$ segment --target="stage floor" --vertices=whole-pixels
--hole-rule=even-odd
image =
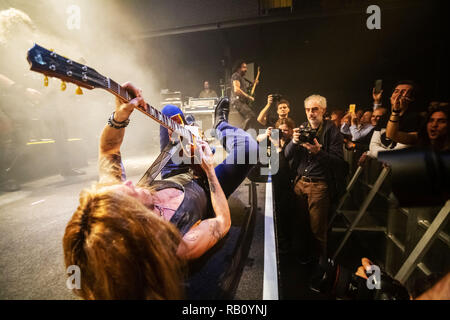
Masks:
[[[57,175],[24,184],[20,191],[9,193],[0,193],[0,299],[78,299],[66,286],[65,266],[63,260],[62,239],[66,225],[78,205],[78,196],[80,191],[97,180],[97,160],[91,160],[87,167],[81,168],[87,175],[68,178]],[[264,267],[264,237],[265,183],[257,185],[258,201],[258,208],[254,235],[247,261],[235,294],[235,299],[254,299],[258,300],[263,298]],[[135,157],[126,159],[124,163],[128,178],[136,183],[154,158],[148,157]],[[249,188],[247,179],[234,194],[244,203],[248,203]]]

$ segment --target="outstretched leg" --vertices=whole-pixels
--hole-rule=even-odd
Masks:
[[[217,137],[222,143],[228,154],[225,160],[215,168],[216,175],[227,198],[233,193],[246,177],[257,161],[258,145],[251,135],[241,129],[232,126],[225,121],[222,121],[217,127]]]

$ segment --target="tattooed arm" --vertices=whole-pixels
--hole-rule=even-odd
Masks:
[[[122,172],[120,148],[124,137],[125,130],[124,128],[116,129],[106,125],[101,134],[99,149],[99,181],[104,183],[111,182],[117,182],[121,181]],[[129,83],[125,83],[123,87],[136,97],[128,103],[120,99],[116,98],[116,106],[114,118],[118,122],[122,122],[128,119],[135,107],[141,106],[145,108],[146,104],[139,90]]]
[[[202,157],[202,167],[206,174],[208,179],[211,195],[212,206],[216,217],[204,220],[192,227],[184,236],[177,252],[178,256],[185,259],[195,259],[201,256],[213,246],[228,233],[231,225],[231,221],[230,212],[227,200],[218,180],[214,170],[213,157],[208,145],[205,143],[200,143],[199,147],[201,148],[200,152]]]

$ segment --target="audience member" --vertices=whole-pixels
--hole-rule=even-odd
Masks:
[[[330,115],[330,120],[334,123],[336,127],[340,127],[341,125],[341,121],[344,115],[344,111],[339,109],[336,109],[332,111]]]
[[[323,121],[327,106],[326,99],[319,95],[311,95],[305,101],[305,110],[308,122],[302,125],[303,128],[317,130],[316,138],[309,142],[304,142],[299,128],[294,129],[293,140],[286,146],[285,153],[286,158],[291,164],[296,176],[294,180],[294,190],[301,210],[300,214],[309,213],[305,216],[301,216],[299,221],[305,223],[309,221],[310,228],[316,246],[306,245],[309,239],[303,239],[303,245],[307,246],[302,249],[310,250],[313,246],[317,250],[313,253],[303,251],[302,254],[317,256],[326,256],[328,211],[330,207],[331,196],[336,190],[336,174],[344,164],[342,146],[343,140],[338,128],[330,121]],[[302,227],[300,224],[296,235],[302,235]]]
[[[406,144],[410,144],[409,141],[406,142],[400,138],[400,142],[397,135],[398,132],[413,132],[417,131],[420,125],[420,116],[412,107],[417,100],[417,85],[413,82],[409,80],[404,80],[399,82],[398,82],[390,98],[391,108],[391,114],[386,129],[386,136],[393,141]]]
[[[351,126],[348,120],[345,121],[341,127],[341,131],[343,134],[351,136],[351,140],[354,142],[360,141],[371,133],[374,127],[371,123],[372,111],[365,111],[360,119],[355,113],[350,113],[345,116],[351,119]]]
[[[258,136],[256,141],[261,142],[268,138],[272,145],[271,152],[276,152],[278,157],[270,157],[278,162],[271,165],[279,170],[272,175],[275,209],[277,219],[276,223],[278,232],[278,247],[280,255],[285,255],[290,252],[291,246],[292,231],[290,227],[292,225],[291,221],[291,217],[295,209],[293,202],[295,201],[291,179],[292,179],[292,173],[288,162],[284,155],[285,148],[292,138],[293,131],[295,124],[293,120],[289,118],[282,118],[277,121],[275,125],[275,129],[279,130],[279,139],[275,140],[272,127],[268,128],[265,133]]]
[[[282,99],[278,101],[277,106],[276,116],[272,113],[270,109],[274,102],[273,95],[269,95],[267,99],[267,103],[265,107],[261,111],[258,116],[257,121],[264,126],[273,127],[279,119],[284,119],[289,117],[290,107],[290,103],[286,99]]]
[[[426,120],[419,130],[412,132],[407,132],[399,131],[398,126],[396,114],[391,114],[390,124],[388,124],[392,136],[395,137],[396,141],[406,144],[422,147],[430,147],[434,150],[439,151],[449,150],[450,146],[450,143],[448,127],[448,116],[449,110],[445,107],[437,107],[429,111],[426,117]]]

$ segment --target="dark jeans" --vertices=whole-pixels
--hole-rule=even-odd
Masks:
[[[244,123],[243,121],[242,128],[245,130],[252,128],[256,129],[260,126],[256,119],[256,115],[254,111],[246,104],[238,100],[236,100],[231,103],[232,107],[238,111],[240,115],[244,118]]]
[[[227,198],[233,193],[246,177],[249,172],[256,163],[255,161],[249,161],[251,158],[249,154],[256,155],[258,151],[258,146],[256,141],[247,133],[243,130],[232,126],[224,121],[218,125],[216,137],[222,144],[228,154],[225,160],[214,169],[219,182]],[[171,159],[161,171],[163,179],[169,175],[174,169],[177,173],[186,172],[189,168],[189,164],[174,164]],[[161,126],[160,133],[160,146],[162,150],[169,142],[169,138],[167,130]],[[244,158],[245,164],[238,164],[238,160]]]
[[[252,118],[256,117],[256,116],[253,110],[246,104],[238,100],[236,100],[232,102],[232,107],[233,107],[246,119]]]

